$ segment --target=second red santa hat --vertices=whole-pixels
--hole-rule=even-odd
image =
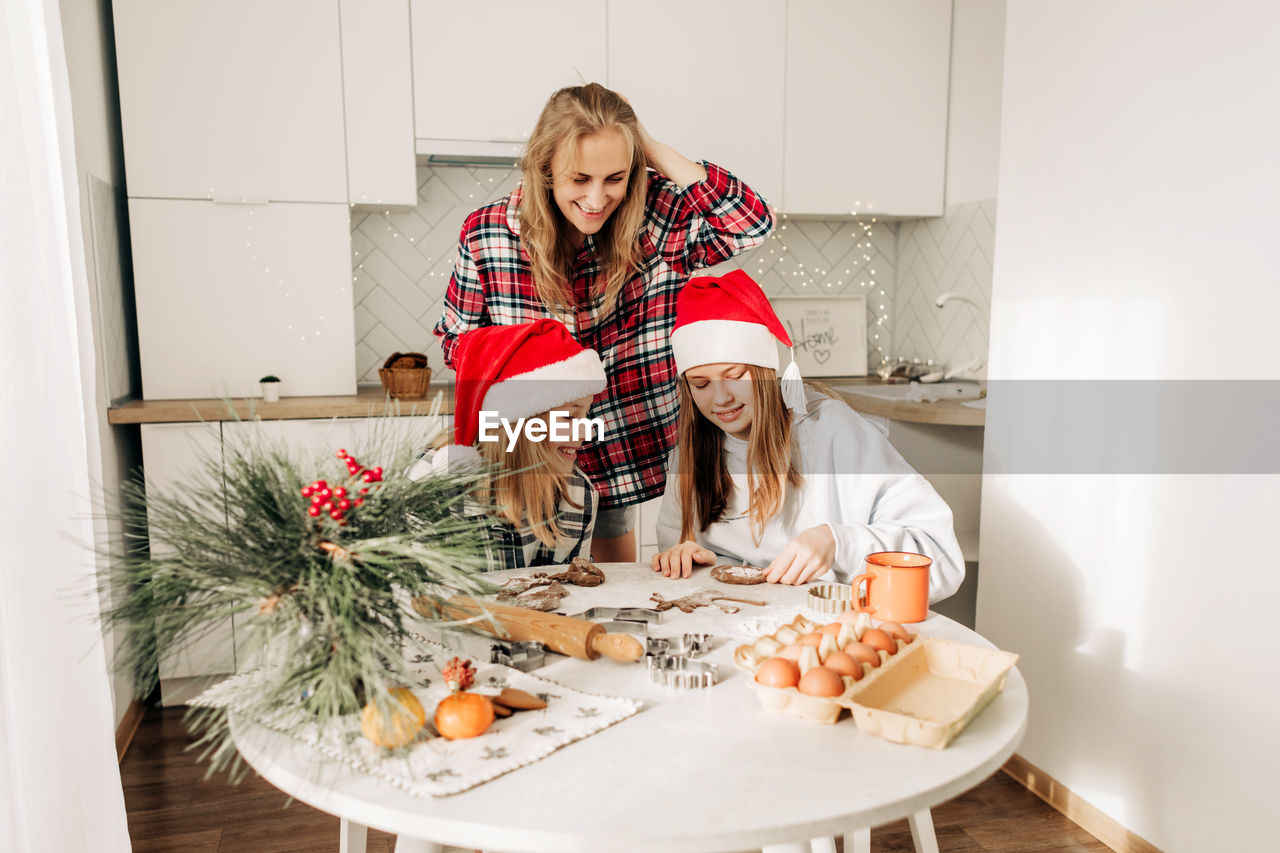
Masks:
[[[581,346],[561,322],[547,318],[524,324],[489,326],[470,331],[459,337],[453,361],[456,372],[454,416],[455,420],[454,437],[457,445],[473,446],[477,439],[480,411],[491,411],[506,419],[535,416],[582,397],[593,396],[606,388],[606,376],[598,354]]]
[[[792,340],[759,285],[742,270],[733,270],[722,276],[704,276],[691,278],[677,298],[676,319],[671,337],[671,343],[677,370],[680,374],[693,367],[718,363],[744,363],[777,370],[779,366],[777,344],[792,347]],[[782,375],[782,393],[788,406],[798,412],[804,410],[804,392],[800,374],[792,353],[791,361]]]

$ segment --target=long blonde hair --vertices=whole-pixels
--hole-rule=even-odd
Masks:
[[[528,528],[542,544],[553,548],[560,531],[558,520],[560,503],[562,499],[570,506],[581,510],[581,505],[573,503],[569,495],[570,475],[558,473],[554,465],[556,450],[551,442],[531,442],[521,431],[512,450],[508,453],[504,442],[478,442],[479,455],[497,472],[490,481],[482,485],[478,496],[482,501],[497,508],[499,517],[519,530]],[[540,416],[545,422],[549,416],[548,412]]]
[[[791,413],[783,400],[776,370],[747,364],[751,378],[754,409],[748,442],[747,463],[748,518],[753,540],[757,545],[768,522],[781,510],[788,487],[797,488],[804,483],[793,441]],[[693,539],[696,532],[704,531],[723,516],[733,487],[723,456],[724,431],[707,419],[697,408],[686,378],[683,374],[679,379],[680,409],[678,429],[682,541]]]
[[[535,287],[540,298],[552,313],[572,311],[574,304],[569,278],[575,258],[568,229],[572,228],[554,203],[552,161],[559,154],[572,168],[580,139],[610,128],[619,131],[632,152],[626,195],[601,229],[598,243],[605,283],[601,317],[611,312],[627,279],[644,269],[639,240],[644,223],[648,181],[648,162],[640,141],[639,125],[634,110],[620,95],[596,83],[559,89],[547,102],[529,139],[521,163],[524,185],[522,190],[520,235],[522,245],[530,259]]]

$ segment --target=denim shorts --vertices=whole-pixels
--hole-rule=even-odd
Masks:
[[[637,509],[635,505],[630,506],[601,509],[597,511],[593,534],[594,538],[612,538],[624,535],[633,529],[636,523]]]

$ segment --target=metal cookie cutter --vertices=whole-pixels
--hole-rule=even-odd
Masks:
[[[663,655],[671,657],[677,657],[696,658],[710,651],[714,641],[714,636],[707,633],[688,633],[675,637],[646,637],[646,654],[652,656]]]
[[[662,612],[652,608],[635,608],[593,607],[571,617],[592,621],[606,620],[600,622],[609,633],[626,633],[642,637],[647,636],[647,629],[650,624],[660,624],[662,620]]]
[[[545,649],[540,643],[529,641],[500,641],[493,642],[490,648],[490,662],[508,666],[527,673],[543,666],[546,662]]]
[[[681,655],[656,654],[646,656],[645,660],[647,673],[652,683],[665,687],[679,689],[696,689],[713,687],[717,682],[718,666]]]
[[[847,584],[818,584],[811,587],[807,599],[808,606],[818,612],[830,615],[837,615],[853,607],[852,594],[852,588]]]

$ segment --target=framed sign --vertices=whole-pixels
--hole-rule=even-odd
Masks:
[[[844,376],[861,376],[867,374],[866,319],[866,305],[864,295],[829,297],[788,296],[771,298],[770,302],[793,342],[796,361],[804,377]],[[780,371],[789,361],[785,348],[780,346]]]

